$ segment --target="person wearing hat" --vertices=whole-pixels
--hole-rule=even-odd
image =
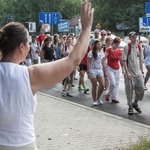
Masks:
[[[65,39],[68,37],[65,35],[64,34],[62,38]]]
[[[143,60],[144,60],[143,56],[143,52],[141,47],[137,42],[137,35],[139,34],[134,31],[131,31],[129,34],[130,43],[127,44],[124,48],[122,56],[123,64],[125,71],[125,76],[124,74],[125,82],[125,90],[127,97],[127,103],[129,107],[128,112],[129,115],[133,115],[134,114],[133,109],[134,109],[139,113],[141,113],[141,110],[138,105],[138,101],[143,99],[144,91],[144,86],[143,73],[144,75],[143,68]],[[135,92],[135,96],[134,94]],[[133,99],[134,97],[134,101]]]

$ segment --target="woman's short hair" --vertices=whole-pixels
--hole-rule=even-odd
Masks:
[[[120,43],[121,41],[120,37],[116,37],[113,39],[113,43]]]

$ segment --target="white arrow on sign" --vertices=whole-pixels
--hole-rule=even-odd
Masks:
[[[139,18],[139,32],[150,32],[150,26],[144,26],[147,24],[143,23],[143,18]]]
[[[43,23],[43,20],[40,20],[40,23]]]

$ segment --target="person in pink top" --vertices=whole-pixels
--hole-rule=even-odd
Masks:
[[[105,53],[105,57],[103,59],[103,64],[104,74],[106,77],[106,74],[109,82],[108,88],[106,92],[106,98],[105,96],[106,101],[109,101],[111,97],[112,102],[115,103],[119,103],[118,96],[117,98],[118,92],[119,83],[120,77],[119,78],[120,70],[119,72],[120,68],[120,64],[122,66],[121,60],[122,52],[119,48],[119,46],[121,39],[118,37],[117,37],[113,40],[112,45],[112,47],[107,48]],[[107,63],[106,65],[106,61],[107,59]]]

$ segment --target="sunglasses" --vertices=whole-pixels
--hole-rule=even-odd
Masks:
[[[102,36],[106,36],[106,34],[101,34]]]
[[[110,34],[112,33],[107,33],[108,36],[112,35]]]

